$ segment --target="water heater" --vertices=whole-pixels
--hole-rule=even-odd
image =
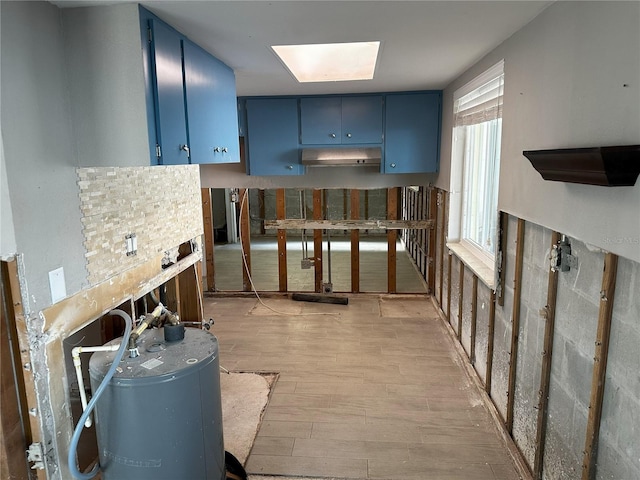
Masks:
[[[132,358],[125,355],[98,402],[94,411],[102,480],[224,480],[225,474],[219,371],[218,342],[214,335],[199,329],[187,328],[183,340],[165,341],[163,329],[146,330],[137,341],[139,356]],[[115,357],[115,352],[97,352],[92,355],[89,365],[92,390],[95,391],[105,376]],[[116,339],[111,343],[119,343],[123,339]]]

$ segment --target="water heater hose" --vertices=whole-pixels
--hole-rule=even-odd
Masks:
[[[68,466],[74,478],[81,480],[91,480],[96,476],[100,468],[98,462],[89,473],[83,473],[79,471],[76,458],[77,448],[81,433],[83,429],[85,422],[91,413],[100,397],[113,376],[127,348],[128,344],[127,340],[131,333],[132,327],[132,319],[125,311],[115,309],[108,313],[111,315],[115,315],[119,316],[125,320],[125,331],[122,338],[122,341],[111,366],[98,388],[97,388],[77,424],[73,433],[69,449],[68,458]]]

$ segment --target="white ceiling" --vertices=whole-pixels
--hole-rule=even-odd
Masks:
[[[220,0],[216,1],[188,1],[142,0],[143,5],[235,70],[238,96],[260,95],[351,93],[435,89],[442,89],[468,68],[530,21],[552,2],[544,1],[269,1]],[[382,41],[381,49],[374,79],[369,81],[298,84],[270,49],[270,45],[371,41]],[[54,1],[59,6],[76,6],[78,2]]]

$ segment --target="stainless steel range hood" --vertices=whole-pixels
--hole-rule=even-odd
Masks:
[[[355,148],[328,148],[306,148],[302,150],[301,164],[315,167],[324,166],[379,166],[381,162],[381,147]]]

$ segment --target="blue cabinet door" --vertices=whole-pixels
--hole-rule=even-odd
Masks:
[[[377,144],[382,143],[383,122],[383,111],[382,96],[347,96],[343,97],[302,97],[300,103],[301,143],[307,145],[338,145],[361,144]]]
[[[378,144],[382,143],[383,138],[383,107],[382,96],[342,97],[342,144]]]
[[[152,63],[155,98],[155,117],[157,142],[161,149],[159,163],[167,165],[185,164],[189,163],[187,133],[184,97],[181,37],[176,31],[157,21],[151,19],[152,39]]]
[[[238,163],[240,159],[238,136],[238,128],[234,73],[231,69],[202,49],[188,40],[183,40],[184,66],[184,86],[187,114],[187,121],[191,162],[199,164],[212,163]]]
[[[312,144],[323,145],[340,144],[342,139],[341,121],[342,113],[341,97],[305,97],[300,99],[300,110],[301,144]]]
[[[303,173],[303,168],[299,160],[298,137],[298,117],[297,98],[276,98],[272,99],[246,99],[247,123],[248,157],[248,175],[299,175]]]
[[[385,118],[385,152],[382,173],[426,173],[438,171],[441,106],[441,92],[428,92],[426,93],[392,94],[386,95]]]

